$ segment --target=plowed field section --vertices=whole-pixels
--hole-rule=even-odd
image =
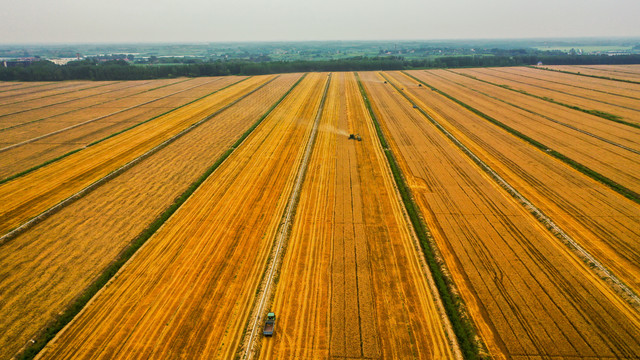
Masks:
[[[117,98],[104,98],[100,103],[84,108],[75,109],[69,112],[54,116],[36,119],[32,122],[0,132],[4,141],[1,145],[0,174],[3,178],[41,164],[73,150],[79,149],[88,144],[164,113],[241,80],[236,76],[227,78],[201,78],[168,84],[162,81],[156,85],[145,85],[146,89],[139,89],[135,91],[128,89]],[[7,118],[14,118],[13,114]],[[26,113],[20,115],[30,115]]]
[[[5,233],[103,177],[158,145],[200,120],[252,90],[266,81],[267,77],[258,77],[249,79],[206,98],[172,112],[77,153],[4,184],[0,185],[0,235]]]
[[[619,71],[623,68],[621,67],[614,68],[606,65],[593,65],[585,66],[573,65],[574,66],[559,65],[545,66],[542,67],[554,70],[568,71],[569,72],[590,75],[626,80],[640,82],[640,72],[634,72],[633,67],[628,71]]]
[[[440,249],[472,317],[492,355],[498,358],[528,359],[534,357],[580,358],[597,357],[636,358],[640,351],[640,316],[623,301],[580,260],[571,253],[514,200],[491,180],[402,97],[372,72],[362,75],[377,113],[419,207]]]
[[[415,85],[415,81],[399,73],[386,73],[393,81],[397,81],[415,101],[459,140],[540,209],[578,242],[636,291],[640,294],[640,245],[637,241],[640,236],[640,207],[635,203],[621,196],[602,184],[590,179],[572,168],[493,125],[436,92]]]
[[[343,73],[333,76],[316,143],[303,189],[280,275],[272,310],[279,316],[276,337],[262,339],[260,357],[269,359],[358,358],[452,358],[452,352],[422,268],[390,174],[353,74]],[[348,140],[348,133],[359,133],[363,141]]]
[[[291,87],[301,75],[291,74],[280,77],[219,115],[208,121],[116,178],[0,247],[0,310],[0,358],[5,359],[12,355],[60,312],[139,234],[223,153]]]
[[[409,73],[453,97],[492,117],[506,125],[560,153],[602,175],[633,191],[640,193],[640,169],[637,165],[640,160],[640,156],[617,146],[610,144],[591,136],[553,122],[524,110],[516,108],[494,98],[503,95],[496,90],[512,93],[507,90],[494,87],[491,91],[491,97],[457,84],[440,76],[443,70],[437,70],[433,73],[425,71],[414,71]],[[620,138],[609,136],[612,141],[621,142],[626,137],[627,141],[636,142],[640,141],[640,137],[631,138],[627,136]],[[582,116],[580,112],[573,111],[577,122]],[[505,94],[506,98],[512,94]],[[517,105],[523,107],[522,103]]]
[[[318,107],[327,74],[309,74],[281,104],[207,180],[147,243],[118,275],[44,352],[42,358],[60,359],[111,358],[127,359],[132,358],[232,358],[245,328],[276,232],[289,196]]]
[[[455,70],[456,73],[465,74],[475,77],[481,80],[487,81],[500,86],[507,86],[515,90],[524,91],[535,96],[552,99],[554,101],[588,110],[595,110],[620,117],[622,120],[640,125],[640,99],[632,99],[595,91],[588,89],[583,89],[530,78],[526,78],[516,75],[502,72],[498,69],[486,68],[488,69],[475,69]]]

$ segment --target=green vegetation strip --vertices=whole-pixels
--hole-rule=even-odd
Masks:
[[[528,67],[535,69],[549,71],[564,73],[573,75],[582,76],[601,79],[630,83],[635,84],[640,84],[640,82],[631,80],[615,78],[608,77],[588,74],[584,74],[579,72],[574,72],[562,70],[548,68],[529,65]]]
[[[494,83],[486,80],[480,79],[474,76],[464,73],[451,72],[460,75],[485,83],[519,93],[542,100],[555,104],[579,111],[621,124],[636,128],[640,128],[640,124],[631,123],[623,120],[620,116],[597,110],[591,110],[560,102],[548,97],[544,97],[529,93],[526,91],[519,89],[515,89],[508,85]]]
[[[640,203],[640,194],[635,192],[570,158],[550,148],[538,141],[516,130],[488,115],[453,97],[417,78],[403,71],[405,75],[419,82],[428,87],[432,90],[444,96],[482,118],[514,135],[550,155],[564,162],[570,166],[595,180],[604,184],[625,197],[637,203]]]
[[[195,181],[167,208],[144,230],[140,233],[118,257],[115,261],[108,266],[89,287],[66,308],[59,317],[46,327],[37,337],[35,342],[25,348],[23,352],[15,357],[20,360],[31,360],[77,315],[98,291],[103,288],[126,263],[146,242],[186,201],[199,187],[231,154],[253,131],[292,91],[304,78],[305,74],[274,104],[228,149]]]
[[[438,262],[430,241],[430,232],[425,223],[418,207],[414,201],[412,193],[392,152],[385,137],[380,124],[375,114],[358,74],[356,73],[359,88],[367,109],[373,121],[376,132],[382,146],[411,223],[418,238],[444,307],[446,314],[450,321],[463,355],[465,359],[477,359],[481,358],[474,328],[470,321],[463,314],[463,300],[452,292],[453,281],[446,277],[443,270]]]
[[[247,77],[203,96],[160,114],[110,135],[86,145],[81,148],[73,150],[53,159],[52,159],[21,172],[0,180],[0,185],[7,182],[32,172],[38,169],[69,156],[88,147],[93,146],[106,140],[137,127],[182,108],[195,102],[201,100],[218,92],[228,88],[246,80],[251,77]]]

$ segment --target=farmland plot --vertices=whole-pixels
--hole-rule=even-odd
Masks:
[[[569,72],[590,75],[605,77],[630,81],[640,82],[640,72],[632,70],[623,72],[614,70],[606,65],[596,65],[582,66],[574,65],[570,66],[564,65],[558,65],[546,66],[546,65],[542,67],[554,70],[568,71]],[[634,69],[632,66],[630,69]]]
[[[172,112],[76,153],[21,177],[0,185],[0,234],[3,234],[39,214],[133,160],[211,114],[238,99],[265,82],[270,77],[254,77],[206,98]]]
[[[487,81],[500,86],[507,86],[512,89],[519,91],[524,91],[529,94],[539,97],[551,99],[553,101],[581,108],[587,110],[594,110],[619,117],[621,120],[635,124],[640,126],[640,98],[634,99],[595,91],[591,89],[585,89],[539,80],[532,78],[526,78],[513,74],[505,73],[495,69],[466,69],[464,70],[455,70],[456,73],[470,75],[482,81]]]
[[[640,88],[635,84],[581,76],[557,72],[548,71],[538,68],[508,67],[510,68],[501,68],[497,71],[514,74],[528,78],[540,79],[548,82],[571,86],[576,88],[589,89],[600,92],[637,99],[640,98]]]
[[[487,176],[403,98],[373,73],[362,75],[374,106],[416,200],[477,327],[491,354],[497,358],[525,359],[535,357],[576,358],[597,357],[636,358],[640,351],[640,316],[588,267],[543,227],[513,199]]]
[[[0,293],[3,299],[0,303],[0,358],[5,359],[12,355],[60,312],[97,277],[109,263],[194,181],[244,132],[300,78],[299,74],[281,75],[261,89],[169,145],[109,182],[0,247]]]
[[[385,73],[388,77],[405,89],[412,99],[444,126],[494,170],[555,222],[598,259],[616,274],[637,293],[640,293],[640,245],[637,241],[640,236],[640,208],[636,203],[621,196],[605,186],[585,176],[574,169],[495,126],[441,95],[417,86],[414,80],[397,73]]]
[[[294,90],[201,186],[146,244],[120,273],[44,351],[41,358],[181,358],[232,358],[238,348],[270,250],[292,187],[305,144],[309,136],[327,78],[327,74],[309,74]]]
[[[423,269],[398,197],[395,192],[392,178],[360,94],[354,75],[341,73],[333,77],[317,139],[280,274],[272,310],[278,315],[277,336],[262,339],[260,356],[265,359],[358,358],[453,358],[453,353]],[[348,140],[348,133],[359,133],[363,141]]]
[[[479,93],[454,83],[430,72],[424,71],[409,72],[409,73],[455,98],[494,118],[508,126],[581,164],[631,190],[640,193],[640,167],[636,166],[640,159],[640,155],[592,136],[550,121],[540,116],[506,104],[496,99]],[[627,142],[634,142],[632,138],[627,138]],[[505,89],[497,89],[509,92]]]
[[[200,97],[230,85],[243,78],[228,77],[230,78],[204,78],[167,85],[161,83],[148,89],[112,99],[108,98],[93,106],[76,110],[57,116],[48,117],[2,131],[4,144],[0,152],[3,156],[0,160],[0,176],[5,177],[28,169],[101,139],[193,101]]]

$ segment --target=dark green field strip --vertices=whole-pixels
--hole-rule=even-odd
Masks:
[[[480,345],[475,328],[465,315],[463,300],[452,291],[453,281],[445,275],[444,265],[438,262],[434,251],[435,243],[427,226],[424,222],[420,211],[414,200],[412,193],[390,148],[384,134],[381,126],[373,110],[365,89],[358,74],[355,73],[360,91],[368,111],[373,121],[376,132],[382,146],[397,187],[412,225],[418,238],[445,310],[446,314],[450,321],[462,352],[465,359],[477,359],[481,358],[479,351]]]
[[[136,124],[86,145],[78,149],[73,150],[53,159],[47,161],[43,163],[21,172],[0,180],[0,184],[2,184],[27,174],[40,168],[50,164],[73,154],[84,149],[85,148],[93,146],[106,140],[142,125],[191,104],[237,84],[250,78],[249,76],[245,78],[214,91],[196,99],[169,110],[163,113]]]
[[[640,204],[640,194],[633,191],[568,157],[550,148],[538,141],[516,130],[488,115],[451,96],[419,79],[403,71],[402,73],[435,91],[482,118],[527,142],[544,152],[564,162],[584,174],[597,181],[601,182],[620,194],[633,201]]]
[[[532,66],[528,66],[528,67],[541,70],[558,72],[563,73],[579,76],[583,76],[588,77],[608,80],[615,81],[630,83],[635,84],[640,84],[640,82],[638,81],[614,78],[603,76],[593,75],[567,71],[534,66],[530,65]]]
[[[640,124],[637,124],[625,121],[620,116],[596,110],[585,109],[577,106],[563,103],[548,97],[539,96],[520,89],[515,89],[510,86],[496,83],[481,79],[469,74],[454,72],[447,70],[448,71],[460,75],[491,85],[505,89],[545,101],[579,111],[621,124],[640,129]],[[564,92],[541,87],[541,88],[573,96],[575,95]],[[608,105],[617,106],[619,105],[602,102]],[[640,111],[639,109],[626,108],[635,111]],[[588,100],[593,100],[585,97],[576,96]]]
[[[78,314],[97,292],[105,286],[127,262],[146,242],[188,199],[200,186],[244,141],[262,122],[293,90],[306,76],[305,74],[293,84],[291,88],[275,103],[246,131],[195,181],[168,207],[143,231],[126,247],[123,251],[96,279],[88,288],[65,309],[58,318],[46,327],[22,353],[18,354],[16,358],[22,360],[33,359],[44,347],[50,341]]]
[[[634,153],[640,155],[640,151],[615,142],[601,136],[592,133],[561,121],[555,119],[532,110],[515,104],[500,98],[470,87],[452,80],[445,79],[437,74],[431,73],[434,77],[439,77],[446,81],[449,81],[459,86],[478,93],[495,100],[501,102],[518,109],[543,118],[557,124],[592,137],[620,148]],[[457,74],[464,76],[463,74]]]

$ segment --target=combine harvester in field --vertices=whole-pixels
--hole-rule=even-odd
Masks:
[[[358,134],[350,134],[348,139],[351,140],[363,141],[362,140],[362,139],[360,135]]]
[[[263,333],[264,336],[269,337],[273,336],[273,335],[275,331],[275,322],[276,318],[274,313],[271,312],[267,314],[267,320],[266,320],[264,328]]]

